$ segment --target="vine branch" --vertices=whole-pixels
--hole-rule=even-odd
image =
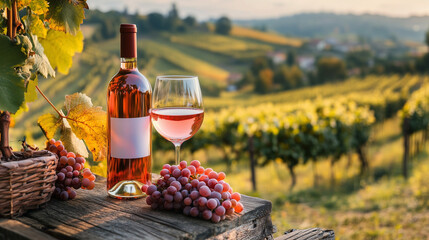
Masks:
[[[16,159],[16,157],[13,153],[11,148],[9,145],[10,140],[9,137],[9,133],[11,114],[7,111],[0,112],[0,143],[1,159],[8,160],[12,159]],[[18,29],[22,26],[22,24],[19,19],[17,8],[17,0],[12,0],[11,4],[11,8],[6,8],[7,14],[7,36],[12,40],[10,41],[15,41],[16,34]]]
[[[53,104],[48,98],[41,90],[37,85],[36,88],[43,97],[52,107],[57,113],[61,118],[65,118],[66,116],[63,115]]]

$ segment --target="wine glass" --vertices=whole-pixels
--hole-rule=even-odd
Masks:
[[[163,76],[158,76],[155,83],[152,101],[151,118],[153,125],[160,135],[175,145],[175,157],[176,165],[180,163],[180,147],[183,142],[189,139],[199,130],[204,118],[202,95],[198,79],[196,76],[167,75]]]

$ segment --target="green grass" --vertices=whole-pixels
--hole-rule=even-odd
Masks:
[[[236,59],[245,58],[252,58],[263,55],[267,52],[273,50],[272,46],[266,44],[256,43],[251,43],[247,41],[236,39],[231,37],[208,33],[204,34],[199,33],[195,34],[175,35],[170,37],[170,41],[174,43],[178,43],[184,45],[190,46],[207,51],[220,54],[231,57]]]

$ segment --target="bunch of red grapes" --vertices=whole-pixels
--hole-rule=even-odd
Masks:
[[[68,152],[65,148],[61,141],[57,141],[54,139],[50,139],[47,144],[47,149],[53,153],[57,154],[59,158],[59,162],[56,169],[57,177],[55,184],[56,187],[54,191],[53,196],[62,200],[74,199],[76,196],[76,191],[73,189],[79,189],[79,188],[91,190],[93,189],[95,185],[94,182],[96,178],[94,174],[88,168],[84,168],[85,158],[72,152]]]
[[[160,173],[161,177],[155,185],[143,185],[142,190],[147,193],[146,202],[153,209],[160,209],[182,211],[184,215],[189,215],[195,217],[201,217],[206,220],[210,220],[216,223],[225,219],[226,215],[230,215],[235,212],[239,213],[243,211],[243,206],[240,202],[241,196],[238,192],[234,192],[228,183],[224,181],[226,175],[222,172],[217,173],[210,168],[204,169],[198,160],[193,160],[188,167],[186,161],[182,161],[179,165],[173,165],[165,164]]]

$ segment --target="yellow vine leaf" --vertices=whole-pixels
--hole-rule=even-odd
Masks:
[[[87,145],[88,149],[92,152],[94,161],[101,161],[106,158],[107,140],[107,116],[105,111],[103,111],[101,107],[94,107],[89,97],[84,94],[76,93],[75,94],[67,96],[64,104],[67,111],[67,119],[71,126],[73,131],[79,139],[83,139]]]
[[[44,49],[44,53],[45,53],[53,69],[57,68],[59,72],[64,74],[68,74],[69,70],[72,65],[72,58],[76,52],[82,52],[83,48],[83,36],[81,31],[79,31],[74,35],[50,29],[47,33],[46,38],[39,40]]]
[[[18,2],[18,9],[22,9],[24,7],[28,6],[33,12],[34,13],[38,15],[45,14],[48,10],[48,6],[49,8],[48,2],[44,0],[21,0],[19,1]]]
[[[60,139],[67,150],[69,152],[73,152],[82,156],[86,158],[89,156],[88,153],[87,149],[84,142],[76,136],[71,127],[67,119],[63,118],[62,120],[62,124],[61,133]]]
[[[50,139],[54,138],[56,132],[61,125],[62,124],[60,120],[59,122],[59,116],[50,113],[42,115],[38,119],[38,124],[47,138]]]

